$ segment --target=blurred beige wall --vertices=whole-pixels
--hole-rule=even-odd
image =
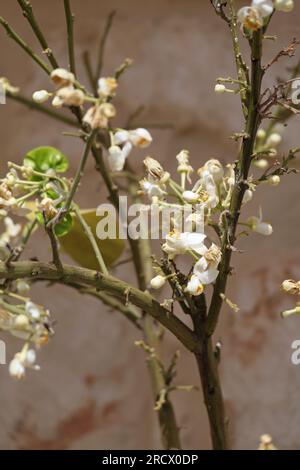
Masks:
[[[117,313],[111,312],[94,301],[62,288],[49,289],[41,285],[34,288],[34,299],[48,306],[57,322],[55,338],[39,353],[40,373],[30,372],[23,383],[11,382],[6,367],[0,367],[0,449],[118,449],[160,448],[159,435],[143,353],[133,345],[140,334]],[[208,0],[154,0],[149,2],[134,0],[72,0],[76,21],[77,56],[81,80],[86,82],[81,57],[84,50],[95,51],[100,31],[110,10],[115,7],[118,12],[106,51],[104,74],[110,74],[127,56],[135,59],[134,67],[123,76],[116,101],[120,125],[141,104],[146,105],[140,124],[172,122],[173,130],[155,130],[151,155],[174,169],[176,153],[183,148],[189,148],[194,166],[200,166],[207,158],[216,157],[227,163],[235,158],[236,148],[229,136],[242,130],[238,96],[216,96],[213,91],[215,77],[232,75],[234,71],[230,39],[226,26],[214,14]],[[267,432],[273,435],[276,445],[284,449],[300,449],[300,411],[299,407],[300,367],[290,365],[291,341],[300,338],[300,319],[282,321],[278,312],[294,302],[280,294],[279,287],[283,278],[300,276],[299,206],[300,190],[299,177],[291,175],[276,189],[266,187],[258,190],[247,212],[254,216],[262,204],[265,218],[274,225],[274,235],[268,239],[255,235],[240,242],[242,252],[234,256],[235,275],[230,280],[229,297],[242,308],[237,315],[225,307],[222,313],[222,324],[217,336],[223,342],[222,371],[225,397],[231,421],[231,438],[234,448],[255,449],[260,435]],[[60,134],[66,127],[38,114],[34,114],[14,103],[0,106],[1,171],[5,170],[6,160],[20,161],[27,150],[40,145],[55,145],[71,157],[74,169],[81,153],[81,144]],[[0,30],[0,76],[5,75],[29,97],[34,90],[50,87],[47,78]],[[192,392],[188,395],[183,392],[173,396],[184,448],[210,448],[207,421],[200,392]],[[61,64],[68,65],[62,1],[32,0],[36,13]],[[292,15],[279,14],[270,30],[280,38],[266,46],[266,60],[299,33],[299,2]],[[83,207],[94,207],[104,200],[106,192],[90,161],[79,196]],[[31,45],[37,45],[14,0],[0,0],[0,12]],[[182,350],[176,383],[199,385],[194,360]],[[285,131],[282,150],[299,145],[299,117]],[[41,234],[27,254],[45,259],[51,255],[44,250],[45,237]],[[167,361],[178,346],[176,340],[168,334],[164,353]],[[284,61],[269,73],[265,83],[270,85],[288,63]],[[10,359],[21,343],[9,339],[8,354]],[[134,275],[125,268],[119,271],[125,280],[134,281]],[[137,152],[131,162],[141,169],[141,157]]]

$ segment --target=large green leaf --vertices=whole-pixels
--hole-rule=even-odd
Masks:
[[[69,165],[67,157],[61,152],[57,149],[53,147],[38,147],[28,152],[24,159],[24,165],[30,167],[36,171],[44,173],[52,169],[58,172],[62,173],[68,170]]]
[[[72,228],[67,234],[60,238],[60,243],[64,251],[71,256],[73,260],[83,267],[95,270],[100,270],[91,244],[76,216],[74,214],[73,224]],[[81,213],[85,220],[92,230],[94,236],[107,266],[111,266],[122,254],[125,246],[124,240],[116,239],[111,239],[99,240],[96,234],[96,228],[100,218],[96,213],[96,209],[91,209],[89,210],[82,210]]]

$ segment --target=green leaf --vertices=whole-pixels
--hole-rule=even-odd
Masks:
[[[76,216],[74,218],[72,229],[64,236],[60,239],[60,243],[64,251],[76,262],[83,267],[95,270],[100,270],[92,246]],[[82,210],[81,213],[85,220],[92,230],[94,236],[103,257],[104,261],[107,266],[111,266],[122,255],[125,245],[124,240],[116,239],[111,239],[99,240],[96,234],[96,228],[98,223],[101,218],[96,215],[96,209],[91,209],[89,210]]]
[[[69,213],[64,216],[64,218],[55,226],[54,230],[55,234],[59,237],[63,237],[67,235],[71,230],[73,225],[73,217]]]
[[[68,213],[63,218],[55,227],[54,230],[55,234],[59,237],[62,237],[68,234],[68,232],[72,229],[73,223],[73,219],[72,215]],[[44,225],[44,218],[42,212],[37,212],[36,217],[38,221],[41,225]]]
[[[26,166],[30,167],[34,170],[45,174],[48,170],[52,169],[60,173],[67,171],[69,164],[67,157],[61,152],[57,149],[52,147],[38,147],[28,152],[24,159],[23,164]]]

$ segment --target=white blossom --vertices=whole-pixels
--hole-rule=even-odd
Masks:
[[[205,178],[208,174],[212,176],[213,180],[216,182],[218,182],[223,178],[224,174],[224,170],[222,165],[218,159],[211,159],[206,162],[204,166],[200,168],[197,172],[199,176]]]
[[[124,167],[127,158],[130,154],[134,146],[135,147],[143,148],[150,145],[152,141],[152,136],[147,130],[142,128],[137,128],[139,129],[129,131],[125,130],[118,130],[112,137],[112,141],[113,145],[109,149],[109,163],[112,171],[121,171]]]
[[[143,193],[147,194],[150,199],[154,197],[158,197],[160,199],[164,197],[167,193],[166,192],[163,188],[164,188],[164,185],[160,185],[159,183],[155,181],[151,181],[150,179],[145,179],[140,182],[141,189]]]
[[[131,146],[127,146],[125,145],[122,149],[118,146],[116,145],[112,145],[108,150],[109,157],[108,160],[111,171],[116,172],[122,171],[125,165],[126,160],[131,150]]]
[[[251,229],[253,231],[258,233],[262,235],[268,236],[272,234],[273,230],[272,225],[266,222],[262,221],[262,212],[260,209],[259,217],[251,216],[253,217],[248,218],[247,223]]]
[[[273,2],[272,0],[252,0],[252,7],[257,9],[263,18],[271,15],[274,9]]]
[[[5,230],[8,236],[12,238],[14,238],[18,236],[21,231],[22,227],[21,224],[15,224],[11,218],[9,217],[5,217],[4,220],[4,222],[6,230]]]
[[[196,204],[198,200],[199,202],[199,194],[197,192],[191,191],[184,191],[182,195],[183,199],[188,203],[194,204],[195,202]]]
[[[18,359],[16,358],[12,360],[9,365],[9,373],[11,376],[12,377],[18,379],[22,379],[25,375],[25,368],[21,361]]]
[[[98,93],[100,97],[105,98],[112,96],[114,96],[115,92],[115,91],[118,86],[117,80],[113,77],[107,77],[105,78],[103,77],[98,80]]]
[[[39,366],[35,365],[36,359],[36,352],[32,349],[28,349],[27,343],[23,348],[21,352],[17,353],[12,360],[9,365],[9,373],[13,378],[17,379],[21,379],[25,377],[26,368],[30,368],[32,369],[39,370]]]
[[[93,106],[88,110],[82,120],[87,124],[93,129],[98,129],[107,128],[109,120],[116,115],[116,110],[114,106],[110,103],[101,103],[103,104]]]
[[[50,77],[57,88],[67,87],[71,85],[74,85],[75,81],[75,77],[74,74],[65,69],[62,68],[58,68],[54,70],[51,73]]]
[[[260,29],[263,25],[263,18],[260,13],[257,9],[249,6],[245,6],[240,9],[237,13],[237,17],[240,24],[247,29],[255,31]]]
[[[57,103],[59,103],[58,99],[62,105],[69,106],[78,106],[76,107],[83,105],[85,98],[85,96],[82,90],[76,89],[72,86],[67,86],[59,89],[56,94],[56,98],[58,98]]]
[[[186,287],[185,291],[194,296],[201,295],[204,289],[204,287],[202,283],[200,281],[197,275],[193,274],[190,279]]]
[[[193,251],[199,254],[203,253],[205,249],[203,242],[206,237],[206,235],[202,233],[188,232],[184,232],[182,233],[176,230],[174,230],[166,236],[166,241],[162,248],[166,253],[172,256],[185,253],[188,251]]]

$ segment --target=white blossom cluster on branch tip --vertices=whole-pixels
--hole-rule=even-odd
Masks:
[[[238,20],[241,24],[243,28],[248,29],[246,30],[256,31],[260,29],[264,26],[265,22],[275,10],[286,12],[291,12],[294,7],[294,0],[252,0],[252,5],[243,7],[237,13]]]
[[[189,254],[195,262],[186,283],[185,292],[194,296],[200,295],[206,286],[213,283],[216,279],[219,273],[218,267],[221,260],[221,250],[214,238],[208,235],[213,227],[217,228],[217,232],[224,229],[222,220],[224,215],[229,208],[233,189],[236,181],[234,165],[230,164],[224,166],[218,159],[210,159],[201,167],[197,171],[191,166],[188,151],[183,150],[176,157],[178,163],[177,170],[179,177],[179,182],[172,178],[169,172],[165,171],[159,162],[150,157],[145,158],[146,177],[140,181],[141,194],[147,195],[153,205],[159,206],[159,211],[174,210],[174,215],[171,222],[173,226],[170,232],[166,234],[162,249],[169,260],[174,260],[176,256]],[[262,235],[271,235],[273,230],[271,225],[263,220],[260,208],[259,217],[253,216],[247,219],[242,225],[246,230],[256,232]],[[151,281],[151,288],[160,289],[170,277],[175,277],[176,273],[166,276],[159,272]],[[251,201],[257,184],[251,176],[248,182],[248,188],[245,193],[243,204]],[[198,231],[196,224],[203,217],[204,230]],[[192,222],[190,231],[184,231],[185,222]],[[192,176],[194,172],[198,176],[193,183]],[[186,221],[182,220],[182,214],[188,217]],[[206,240],[210,242],[209,246],[204,245]],[[181,211],[188,208],[187,212]]]

